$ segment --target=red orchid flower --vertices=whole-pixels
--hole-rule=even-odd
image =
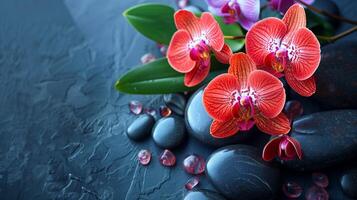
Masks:
[[[210,131],[212,136],[218,138],[223,138],[234,135],[240,130],[249,130],[255,123],[262,132],[274,135],[288,133],[290,129],[289,119],[281,112],[284,106],[286,96],[284,88],[280,80],[267,72],[261,70],[257,70],[253,60],[247,54],[241,53],[237,53],[232,56],[230,60],[230,66],[227,73],[215,77],[207,86],[204,91],[203,97],[203,101],[205,108],[208,113],[214,120],[211,126]]]
[[[273,158],[278,157],[282,160],[291,160],[296,158],[297,156],[301,161],[302,157],[302,153],[301,146],[299,142],[293,138],[288,136],[289,135],[282,135],[271,140],[266,144],[263,150],[263,154],[262,156],[263,160],[267,161],[271,161]]]
[[[224,36],[218,23],[210,13],[206,12],[203,13],[200,18],[196,17],[193,13],[185,10],[179,10],[174,14],[175,23],[178,30],[175,33],[172,38],[168,48],[167,55],[168,61],[172,68],[181,73],[185,73],[184,84],[189,87],[195,86],[202,82],[208,75],[210,68],[210,52],[213,51],[218,61],[225,63],[229,63],[229,58],[232,54],[230,47],[224,43]]]
[[[300,4],[293,4],[287,11],[282,20],[275,18],[267,18],[260,21],[253,26],[247,34],[246,39],[246,51],[248,55],[250,55],[258,67],[270,72],[279,77],[285,75],[287,82],[293,90],[303,96],[310,96],[316,92],[316,85],[313,75],[320,63],[320,44],[316,37],[311,31],[306,28],[306,17],[304,9]]]

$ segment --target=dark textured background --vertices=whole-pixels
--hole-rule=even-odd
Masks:
[[[160,55],[155,44],[138,33],[126,22],[121,13],[127,8],[150,0],[34,0],[0,0],[0,192],[0,200],[25,199],[150,199],[181,199],[185,191],[183,186],[189,177],[182,169],[181,162],[187,154],[196,153],[207,157],[212,150],[191,139],[174,152],[178,155],[178,165],[173,168],[162,167],[157,160],[161,150],[155,146],[150,139],[142,143],[134,143],[127,139],[124,130],[135,117],[128,111],[128,102],[134,99],[142,101],[147,106],[156,107],[162,103],[161,96],[138,96],[122,94],[113,89],[113,85],[118,77],[140,62],[140,57],[148,51]],[[141,167],[136,161],[136,153],[143,148],[150,149],[153,153],[153,159],[149,167]],[[346,16],[356,19],[355,6],[349,5],[357,1],[336,1]],[[212,188],[203,176],[200,188]],[[173,5],[174,1],[160,0]]]

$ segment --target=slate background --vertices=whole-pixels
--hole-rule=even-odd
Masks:
[[[202,145],[192,138],[175,151],[179,165],[170,169],[161,166],[157,160],[161,150],[154,145],[150,139],[141,143],[134,143],[127,139],[124,132],[128,124],[135,118],[128,110],[128,102],[134,99],[142,101],[147,106],[157,107],[162,104],[162,98],[158,96],[139,96],[122,94],[113,89],[113,85],[118,77],[140,62],[140,57],[148,51],[160,55],[155,44],[138,33],[126,22],[121,13],[127,8],[142,2],[161,2],[173,5],[175,1],[125,0],[0,0],[0,164],[0,200],[27,199],[127,199],[181,199],[185,192],[183,185],[190,176],[185,173],[180,165],[184,157],[192,152],[207,157],[214,149]],[[153,153],[153,159],[149,167],[140,167],[136,161],[136,153],[143,148],[150,149]],[[340,1],[335,0],[347,17],[356,19],[356,0]],[[206,178],[202,177],[200,188],[212,189]],[[348,27],[342,26],[340,30]]]

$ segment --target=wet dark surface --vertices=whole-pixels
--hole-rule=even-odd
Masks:
[[[162,96],[139,96],[122,94],[114,90],[113,86],[118,77],[140,62],[140,57],[148,52],[159,55],[156,44],[140,35],[126,22],[121,13],[127,8],[150,0],[106,0],[66,0],[60,1],[38,0],[1,0],[0,5],[0,137],[0,200],[27,199],[116,199],[181,199],[185,193],[184,185],[191,176],[184,172],[181,163],[187,155],[194,153],[207,157],[213,150],[190,137],[174,152],[177,157],[177,165],[173,168],[163,167],[158,161],[158,156],[163,151],[149,139],[139,143],[133,142],[128,139],[125,132],[126,127],[137,117],[129,113],[128,102],[135,99],[143,102],[146,107],[157,107],[163,104]],[[356,19],[356,0],[336,1],[345,16]],[[154,154],[149,166],[143,167],[135,160],[139,149],[148,149]],[[206,177],[202,176],[198,188],[212,189]],[[344,40],[349,41],[356,38],[356,33]],[[174,3],[174,1],[154,0],[157,2]],[[343,30],[347,28],[344,24],[339,30]]]

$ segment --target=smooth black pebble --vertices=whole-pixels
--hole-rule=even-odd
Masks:
[[[275,168],[269,163],[262,160],[260,151],[254,147],[246,145],[231,145],[219,149],[210,156],[207,162],[206,169],[206,173],[209,179],[219,192],[229,199],[240,200],[254,200],[263,199],[267,200],[276,198],[276,194],[280,187],[280,173],[279,169]]]
[[[321,62],[315,74],[316,85],[316,93],[311,97],[319,102],[322,108],[334,109],[339,108],[357,109],[357,88],[356,90],[357,64],[357,40],[346,41],[345,39],[323,47],[322,52]]]
[[[210,135],[210,126],[213,120],[212,119],[205,110],[202,97],[204,88],[201,88],[194,93],[190,98],[187,104],[185,115],[185,122],[187,130],[190,134],[203,143],[217,147],[225,146],[230,144],[234,144],[241,143],[247,140],[247,138],[251,137],[251,131],[245,132],[241,132],[235,135],[228,138],[220,139],[215,138]]]
[[[343,175],[341,179],[341,186],[343,190],[344,193],[348,196],[352,198],[357,198],[357,170],[351,170]]]
[[[184,115],[185,108],[186,104],[186,100],[184,96],[181,94],[165,94],[164,97],[164,101],[167,106],[175,113],[182,116]]]
[[[303,156],[302,160],[297,160],[299,159],[284,162],[289,168],[301,171],[308,170],[318,170],[338,164],[344,163],[357,158],[357,133],[357,110],[335,110],[333,111],[320,112],[309,115],[306,115],[296,120],[293,124],[291,136],[300,142],[303,152]]]
[[[150,135],[151,131],[152,128],[155,122],[155,121],[154,117],[148,114],[142,114],[130,124],[126,131],[127,135],[130,139],[138,141],[143,139],[149,135]]]
[[[171,117],[166,117],[161,119],[157,121],[152,131],[152,136],[155,143],[159,146],[163,148],[170,149],[174,148],[180,145],[182,142],[185,136],[185,129],[184,120],[181,118],[177,116],[169,116]]]
[[[186,194],[183,200],[225,200],[225,198],[219,194],[218,193],[207,190],[198,190],[196,191],[191,191]]]

